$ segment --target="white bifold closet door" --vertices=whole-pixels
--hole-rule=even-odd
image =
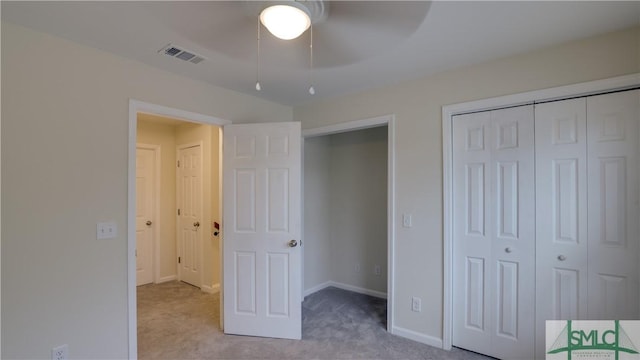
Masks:
[[[534,303],[535,263],[534,136],[533,105],[455,116],[453,120],[454,238],[453,345],[496,357],[508,359],[531,359],[534,352]]]
[[[545,358],[545,320],[592,319],[638,319],[638,200],[638,131],[640,92],[636,90],[540,104],[535,107],[536,197],[536,358]]]

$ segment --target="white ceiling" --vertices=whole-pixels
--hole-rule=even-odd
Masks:
[[[184,2],[12,2],[2,1],[2,20],[12,22],[56,35],[195,79],[290,106],[298,105],[327,97],[337,96],[428,75],[449,69],[511,55],[640,24],[640,1],[589,1],[559,2],[544,1],[522,2],[449,1],[423,2],[376,1],[332,2],[327,22],[314,25],[314,72],[309,75],[309,34],[290,42],[276,40],[262,28],[260,79],[263,91],[255,91],[256,71],[256,19],[248,14],[246,3],[238,1]],[[197,65],[159,54],[159,50],[170,42],[204,56],[207,60]],[[307,91],[312,78],[317,94],[311,97]]]

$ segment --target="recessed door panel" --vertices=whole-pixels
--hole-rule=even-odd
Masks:
[[[578,236],[578,214],[579,210],[578,195],[578,159],[558,159],[552,160],[552,190],[551,209],[553,218],[552,221],[553,227],[554,241],[564,243],[571,243],[575,244],[579,241]]]
[[[235,312],[236,314],[251,315],[256,315],[256,256],[255,252],[236,252],[235,255],[234,267],[235,273]]]
[[[288,278],[289,270],[289,254],[285,253],[269,253],[267,256],[267,292],[266,296],[267,302],[267,316],[274,317],[285,317],[289,316],[289,306],[288,302],[289,298]]]
[[[235,186],[234,200],[235,208],[235,230],[238,232],[256,232],[256,174],[254,169],[236,169],[234,178],[236,183]]]
[[[518,339],[518,312],[519,308],[518,287],[518,264],[514,262],[502,261],[498,261],[498,282],[497,291],[498,293],[496,306],[497,314],[497,335],[509,337],[514,339]]]
[[[289,206],[288,192],[289,186],[288,182],[289,176],[288,169],[274,169],[267,169],[267,208],[268,212],[267,217],[267,232],[288,232]]]
[[[484,164],[480,163],[473,163],[466,166],[467,182],[467,192],[466,196],[467,202],[467,234],[483,236],[484,234],[485,212],[485,202],[484,198],[485,194],[484,171]]]
[[[485,285],[484,281],[485,277],[485,263],[484,259],[478,258],[467,258],[467,277],[465,289],[467,306],[466,307],[466,320],[465,322],[467,327],[474,328],[483,331],[485,327],[484,324],[484,309],[485,305],[484,301],[485,297]]]

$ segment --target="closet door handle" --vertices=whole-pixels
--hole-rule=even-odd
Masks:
[[[512,248],[508,247],[503,250],[507,253],[511,253],[512,252]]]
[[[566,260],[566,256],[562,255],[558,255],[557,258],[559,261],[562,261]]]

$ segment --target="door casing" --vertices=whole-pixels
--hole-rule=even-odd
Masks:
[[[444,253],[443,266],[444,272],[443,287],[443,331],[442,348],[449,351],[452,347],[453,299],[452,295],[453,291],[453,199],[453,129],[452,122],[453,116],[468,113],[528,104],[533,104],[601,93],[607,91],[621,90],[635,88],[640,86],[640,73],[547,89],[527,92],[444,106],[442,110],[443,152],[443,229]]]

